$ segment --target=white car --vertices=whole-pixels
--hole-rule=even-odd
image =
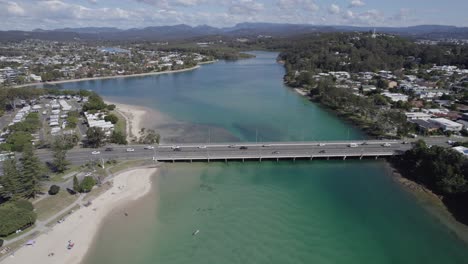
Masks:
[[[154,146],[145,146],[144,149],[151,150],[155,149],[154,148]]]
[[[391,147],[391,144],[389,143],[385,143],[381,146],[387,147]]]
[[[97,155],[100,154],[100,151],[93,151],[92,153],[93,155]]]
[[[324,143],[320,143],[319,146],[325,146],[325,144]]]
[[[132,148],[128,148],[127,147],[126,152],[133,152],[136,151]]]
[[[174,151],[174,149],[179,149],[181,147],[179,146],[173,146],[171,147]]]
[[[208,147],[206,146],[198,146],[198,149],[206,149]]]

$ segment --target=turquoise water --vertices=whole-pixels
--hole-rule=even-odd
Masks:
[[[314,162],[180,164],[164,166],[155,182],[154,192],[139,202],[117,210],[108,217],[85,263],[91,264],[104,263],[363,263],[465,263],[468,259],[468,248],[388,177],[383,161],[312,161]],[[206,65],[194,71],[176,74],[109,80],[90,81],[64,84],[60,87],[92,89],[115,101],[150,107],[169,117],[175,122],[183,122],[187,127],[186,132],[177,136],[177,140],[199,141],[208,137],[208,130],[212,131],[214,140],[255,140],[257,132],[260,141],[281,140],[302,140],[362,138],[363,134],[282,85],[283,67],[275,62],[275,53],[258,52],[255,59]],[[122,217],[122,210],[129,211],[129,217]],[[190,137],[189,132],[197,132],[198,137]],[[191,236],[199,228],[199,235]]]
[[[216,136],[215,129],[221,128],[229,132],[236,140],[245,141],[255,141],[256,135],[258,141],[291,140],[299,141],[303,140],[363,138],[363,134],[338,119],[332,114],[325,111],[284,86],[282,80],[284,73],[284,69],[282,65],[275,63],[276,53],[270,53],[258,52],[256,59],[228,62],[223,61],[213,64],[204,65],[196,70],[182,73],[140,77],[98,80],[61,84],[60,87],[71,89],[81,88],[94,90],[103,96],[117,102],[146,106],[157,110],[177,121],[199,125],[194,128],[203,131],[194,131],[193,125],[178,139],[199,142],[208,140],[209,126],[213,129],[211,136],[211,141],[225,141],[227,136]],[[192,138],[195,132],[203,137]]]

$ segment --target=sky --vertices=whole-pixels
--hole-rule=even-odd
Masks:
[[[208,25],[218,27],[229,27],[241,22],[262,22],[327,25],[380,26],[407,26],[429,24],[463,26],[468,26],[468,16],[464,15],[468,7],[468,0],[349,0],[191,0],[39,0],[0,0],[0,30],[14,30],[51,29],[70,27],[100,27],[137,28],[166,25],[185,24],[194,26],[199,25]]]

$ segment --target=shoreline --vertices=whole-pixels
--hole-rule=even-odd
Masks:
[[[94,80],[99,80],[119,78],[137,77],[146,76],[156,75],[169,74],[191,71],[197,69],[201,67],[201,65],[206,64],[216,63],[218,60],[213,60],[215,61],[210,61],[199,63],[196,66],[188,68],[178,70],[174,70],[158,72],[140,73],[137,74],[119,75],[96,77],[85,78],[77,79],[61,80],[57,81],[45,82],[31,83],[13,86],[13,88],[17,88],[33,86],[42,85],[50,85],[66,83],[75,82],[89,81]]]
[[[385,160],[385,164],[386,170],[388,170],[392,179],[405,191],[412,195],[422,207],[437,219],[440,223],[448,228],[456,237],[460,239],[468,245],[468,226],[456,220],[442,201],[442,199],[424,186],[407,178],[387,160]],[[368,133],[365,127],[363,127],[352,119],[345,116],[321,103],[314,100],[307,93],[303,88],[297,88],[291,87],[285,84],[287,87],[292,88],[295,92],[309,100],[311,102],[315,103],[326,110],[331,112],[343,121],[361,130],[367,136],[372,138],[374,136]]]
[[[441,197],[434,193],[423,185],[416,182],[403,176],[401,172],[392,165],[389,161],[385,161],[385,168],[389,173],[391,178],[395,182],[406,192],[415,198],[420,205],[433,216],[434,216],[436,220],[446,227],[459,239],[463,241],[468,246],[468,226],[456,220],[444,204]]]
[[[143,121],[148,114],[150,110],[143,107],[138,106],[119,103],[114,102],[104,99],[105,104],[113,104],[116,106],[115,111],[119,113],[120,115],[124,117],[126,124],[126,130],[125,132],[127,137],[127,141],[130,142],[134,139],[137,140],[140,132],[143,127]]]
[[[90,248],[106,216],[116,209],[141,198],[148,194],[152,188],[152,177],[159,170],[153,166],[152,168],[138,168],[121,172],[112,178],[112,187],[104,193],[93,199],[92,203],[89,207],[82,206],[76,211],[67,217],[63,223],[55,225],[51,230],[38,236],[34,239],[35,243],[31,246],[24,246],[15,252],[13,256],[7,257],[1,262],[7,264],[25,263],[78,264],[83,260]],[[67,249],[68,240],[76,244],[71,250]],[[51,253],[55,254],[52,256],[47,256]],[[123,213],[121,217],[126,217]]]

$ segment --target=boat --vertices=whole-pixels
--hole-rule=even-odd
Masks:
[[[192,236],[194,236],[198,234],[199,232],[198,228],[197,230],[192,233]]]

